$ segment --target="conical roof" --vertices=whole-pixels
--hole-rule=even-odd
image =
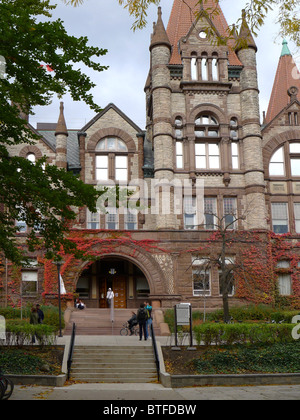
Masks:
[[[180,55],[178,49],[178,43],[181,38],[187,35],[191,27],[197,18],[197,15],[200,11],[199,0],[174,0],[174,1],[167,29],[167,34],[172,46],[172,55],[170,60],[170,64],[182,64]],[[228,37],[228,25],[220,6],[213,0],[207,0],[203,3],[203,7],[208,11],[216,9],[216,11],[211,17],[212,23],[221,36]],[[234,38],[228,41],[229,51],[229,61],[230,65],[236,65],[240,66],[241,64],[234,50],[235,42]]]
[[[274,119],[290,102],[290,96],[287,91],[292,87],[296,87],[298,91],[297,99],[300,100],[300,74],[291,54],[286,40],[284,40],[281,54],[274,82],[270,100],[266,117],[266,123],[268,123]]]
[[[239,49],[246,48],[252,48],[256,50],[254,51],[257,51],[257,47],[250,29],[246,20],[246,13],[244,9],[242,12],[242,22],[240,32],[237,40],[239,45],[236,49],[236,53]]]
[[[55,136],[60,134],[64,134],[68,136],[68,133],[65,120],[64,113],[64,106],[63,102],[60,102],[60,112],[58,121],[55,132]]]
[[[159,7],[158,10],[158,19],[156,24],[154,27],[154,32],[151,40],[150,49],[156,45],[163,45],[161,44],[167,45],[171,50],[171,44],[167,34],[162,20],[162,16],[161,7]]]

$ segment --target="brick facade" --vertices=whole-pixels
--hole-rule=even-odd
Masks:
[[[170,307],[178,301],[191,301],[194,307],[202,308],[206,298],[207,309],[213,309],[222,306],[218,267],[213,265],[209,271],[209,290],[197,292],[193,278],[192,258],[196,255],[201,258],[217,254],[221,242],[211,240],[214,229],[208,230],[203,226],[186,226],[185,209],[179,214],[175,210],[176,183],[190,182],[193,196],[198,181],[204,182],[204,197],[211,200],[220,219],[226,214],[226,203],[235,203],[236,231],[259,232],[250,246],[267,242],[275,224],[272,218],[272,203],[286,203],[288,207],[288,230],[291,234],[287,240],[294,244],[293,250],[299,258],[300,218],[297,205],[300,201],[300,172],[294,165],[300,164],[300,151],[289,152],[290,143],[300,144],[300,105],[297,87],[289,97],[288,105],[270,121],[260,122],[256,56],[257,48],[244,20],[239,36],[248,40],[248,47],[235,51],[231,40],[227,45],[218,46],[212,42],[224,30],[226,22],[222,12],[212,20],[201,16],[193,22],[185,3],[175,0],[167,30],[164,25],[160,8],[150,45],[151,64],[145,88],[146,102],[146,130],[142,130],[112,103],[77,133],[60,129],[46,136],[46,131],[40,130],[43,137],[35,146],[18,145],[10,148],[10,153],[24,157],[32,153],[38,158],[45,154],[50,164],[77,169],[83,181],[93,185],[99,184],[98,174],[107,171],[110,181],[116,180],[118,169],[127,182],[141,180],[140,189],[148,189],[145,211],[137,217],[135,224],[127,225],[126,215],[118,213],[118,223],[114,225],[120,238],[127,238],[115,243],[110,252],[103,252],[103,240],[109,242],[114,235],[108,228],[106,214],[97,215],[93,220],[86,210],[81,208],[76,228],[85,234],[87,243],[94,238],[93,253],[99,257],[100,266],[76,260],[62,268],[68,292],[73,293],[81,287],[88,306],[99,307],[103,286],[114,280],[107,274],[103,277],[100,270],[107,264],[116,262],[123,267],[125,306],[136,307],[147,294],[155,306]],[[275,151],[284,147],[284,166],[291,160],[291,168],[281,176],[269,174],[269,166]],[[231,257],[247,251],[250,242],[238,241],[230,250]],[[117,138],[120,149],[98,149],[99,142]],[[38,294],[45,292],[45,267],[38,270]],[[294,285],[299,279],[299,262],[293,268],[293,283],[290,295],[295,295]],[[153,205],[170,205],[170,212],[166,215],[162,210],[153,215]],[[245,303],[245,296],[239,299],[233,294],[231,298],[232,304]],[[169,203],[165,203],[164,184],[171,184],[168,197]],[[156,198],[149,205],[151,188]],[[196,7],[196,0],[189,0],[190,6]],[[97,161],[97,155],[105,158]],[[277,83],[282,82],[277,74]]]

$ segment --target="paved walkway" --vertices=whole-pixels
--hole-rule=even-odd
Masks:
[[[220,400],[300,400],[300,385],[272,386],[215,387],[204,387],[182,388],[173,389],[164,387],[160,384],[155,383],[145,384],[125,384],[115,383],[109,384],[99,383],[95,384],[81,383],[74,383],[63,387],[29,386],[16,386],[13,394],[10,400],[89,400],[104,401],[97,406],[100,412],[110,405],[110,401],[122,401],[122,406],[134,406],[134,401],[144,401],[143,405],[137,410],[135,416],[147,414],[147,410],[152,410],[153,401],[164,401],[164,404],[171,405],[181,401]],[[138,337],[104,336],[76,336],[76,345],[100,345],[109,346],[130,345],[134,346],[145,345],[145,341],[139,342]],[[157,340],[163,345],[170,345],[170,337],[157,337]],[[68,344],[70,339],[69,335],[58,339],[58,344]],[[151,340],[147,340],[146,345],[152,346]],[[200,410],[200,404],[197,408]]]
[[[175,389],[165,388],[159,384],[97,384],[76,384],[60,388],[31,386],[16,386],[13,394],[10,400],[75,400],[80,401],[87,400],[106,401],[96,406],[99,410],[110,404],[110,401],[122,401],[122,405],[127,406],[134,406],[135,401],[147,401],[147,405],[152,405],[154,401],[164,401],[164,404],[171,404],[177,401],[222,400],[300,400],[300,386],[282,386],[214,387],[182,388]]]

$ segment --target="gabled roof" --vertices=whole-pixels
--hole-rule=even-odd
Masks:
[[[139,127],[127,116],[115,105],[112,103],[110,103],[91,120],[80,130],[80,132],[84,132],[90,128],[94,123],[106,113],[110,110],[112,109],[124,119],[130,125],[139,133],[143,132],[143,130]]]
[[[182,37],[186,36],[197,19],[196,14],[200,12],[199,0],[174,0],[172,9],[167,29],[167,34],[172,46],[172,55],[169,63],[175,65],[182,64],[180,55],[178,49],[178,42]],[[213,0],[206,0],[203,7],[207,10],[212,10],[216,8],[216,12],[211,17],[211,22],[221,36],[228,36],[227,29],[228,29],[228,25],[220,6]],[[241,66],[241,63],[234,50],[235,42],[233,39],[228,41],[229,51],[229,64],[232,65]]]
[[[287,44],[287,40],[284,40],[281,54],[274,82],[270,100],[266,117],[266,123],[268,123],[274,119],[290,102],[290,97],[287,91],[293,86],[297,88],[298,92],[297,99],[300,100],[300,74],[298,69],[294,61]]]

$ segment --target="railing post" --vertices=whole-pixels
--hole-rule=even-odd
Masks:
[[[160,363],[158,353],[156,340],[153,325],[153,323],[151,323],[151,325],[150,330],[151,328],[152,342],[155,359],[156,366],[157,372],[158,382],[160,379]]]

